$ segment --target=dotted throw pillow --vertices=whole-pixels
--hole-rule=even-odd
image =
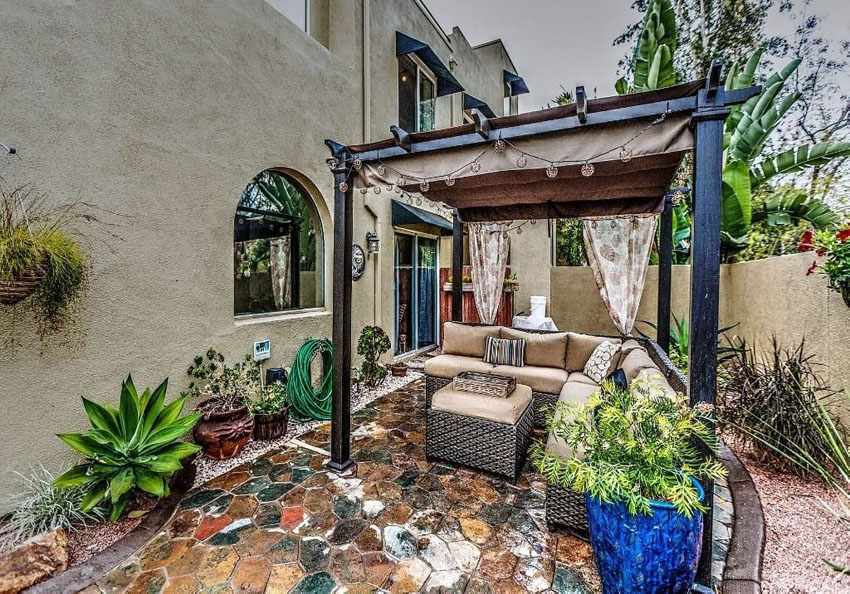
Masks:
[[[601,384],[613,369],[617,362],[620,348],[621,345],[606,341],[598,345],[591,355],[584,368],[584,374],[590,378],[595,382]]]

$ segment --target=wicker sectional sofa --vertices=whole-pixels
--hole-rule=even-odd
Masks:
[[[657,344],[650,340],[630,338],[623,342],[619,338],[567,332],[533,331],[491,326],[446,322],[444,326],[442,353],[426,362],[426,407],[430,409],[431,399],[436,392],[450,383],[457,374],[463,371],[473,371],[511,376],[531,388],[534,426],[545,427],[547,415],[558,402],[584,402],[600,386],[582,372],[584,367],[596,347],[606,340],[622,344],[617,367],[623,369],[629,382],[638,377],[655,380],[671,393],[688,391],[686,379],[673,365]],[[586,535],[587,521],[584,496],[556,485],[549,485],[546,507],[546,520],[550,528],[560,524],[576,534]],[[524,367],[490,364],[483,361],[485,343],[488,336],[526,340]],[[550,435],[546,447],[565,456],[572,455],[567,446]]]

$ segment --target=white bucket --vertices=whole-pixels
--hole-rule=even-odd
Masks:
[[[546,305],[547,301],[546,296],[530,296],[530,310],[531,308],[530,318],[539,320],[545,318]]]

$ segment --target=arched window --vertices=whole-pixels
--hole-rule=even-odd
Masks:
[[[323,303],[323,234],[318,212],[312,199],[302,184],[288,174],[275,170],[266,170],[255,177],[242,192],[236,212],[234,224],[234,315],[256,314],[321,307]]]

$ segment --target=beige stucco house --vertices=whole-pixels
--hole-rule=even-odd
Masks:
[[[232,360],[250,351],[255,340],[270,339],[272,364],[288,366],[305,338],[330,335],[333,190],[324,138],[356,143],[387,137],[393,123],[420,130],[463,124],[472,106],[500,115],[517,110],[517,70],[500,40],[472,48],[459,29],[444,32],[420,0],[213,0],[201,2],[46,1],[5,3],[0,33],[10,44],[1,56],[0,142],[16,145],[22,159],[3,159],[0,172],[9,184],[31,183],[57,201],[84,199],[102,222],[83,226],[91,254],[92,278],[73,337],[38,339],[26,314],[0,311],[0,330],[8,340],[0,352],[0,430],[8,447],[0,463],[0,495],[13,490],[12,472],[40,462],[56,470],[68,454],[54,433],[82,430],[86,424],[79,397],[116,401],[121,380],[130,372],[139,385],[154,385],[169,376],[172,396],[186,385],[185,370],[194,355],[213,345]],[[450,265],[451,245],[435,225],[393,224],[392,195],[355,194],[354,239],[367,252],[364,273],[354,284],[353,331],[374,323],[388,330],[398,356],[435,343],[438,324],[436,267]],[[548,294],[549,274],[534,274],[550,264],[548,226],[537,225],[516,236],[511,265],[519,275],[518,310],[531,294]],[[301,201],[300,212],[267,213],[275,208],[251,181],[268,170],[290,199]],[[367,232],[378,235],[380,252],[368,254]],[[403,315],[410,329],[400,345],[397,327]],[[399,294],[400,276],[418,279]]]

